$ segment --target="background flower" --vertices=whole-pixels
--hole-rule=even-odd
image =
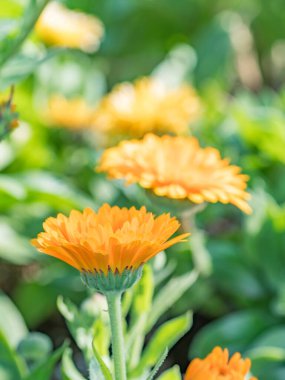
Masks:
[[[157,79],[149,77],[145,77],[138,80],[133,83],[123,83],[118,85],[107,95],[101,101],[94,115],[93,122],[96,129],[112,134],[140,137],[148,132],[181,134],[187,132],[190,123],[196,120],[200,113],[200,102],[194,90],[188,85],[183,85],[177,88],[169,88],[161,81]]]
[[[77,98],[67,99],[59,95],[55,95],[50,98],[48,103],[48,107],[46,111],[46,117],[53,125],[65,127],[73,129],[86,129],[90,126],[94,110],[89,106],[83,98]]]
[[[228,159],[222,159],[218,150],[210,147],[201,148],[197,139],[193,137],[156,136],[152,134],[148,134],[141,140],[123,141],[117,147],[109,148],[103,154],[97,170],[107,172],[111,178],[124,179],[128,184],[137,183],[144,188],[152,190],[156,195],[176,199],[188,199],[194,203],[213,202],[231,203],[249,214],[251,210],[248,204],[249,195],[245,190],[248,176],[241,174],[238,166],[230,165]]]
[[[73,48],[79,48],[84,51],[91,52],[95,51],[99,45],[104,32],[103,25],[101,21],[97,18],[86,14],[70,10],[59,3],[53,1],[48,4],[39,19],[36,25],[36,31],[40,38],[48,44]]]

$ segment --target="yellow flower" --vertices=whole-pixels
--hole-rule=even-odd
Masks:
[[[117,147],[107,149],[103,154],[97,171],[107,172],[110,177],[116,179],[124,179],[129,183],[138,183],[141,187],[152,190],[156,195],[176,199],[187,199],[194,203],[213,202],[231,203],[246,213],[250,213],[251,209],[247,202],[250,196],[245,190],[248,176],[240,173],[240,168],[229,164],[229,160],[222,159],[218,150],[211,147],[201,148],[197,139],[193,137],[182,137],[164,136],[160,137],[149,133],[141,140],[122,141]]]
[[[240,353],[235,353],[229,360],[229,353],[227,349],[223,350],[219,347],[215,347],[213,351],[204,359],[194,359],[190,364],[187,370],[184,380],[246,380],[249,371],[251,366],[251,362],[248,358],[244,360],[242,359]],[[251,380],[257,380],[254,376],[248,379]]]
[[[200,109],[200,102],[194,90],[189,86],[185,85],[175,89],[169,89],[160,81],[150,77],[137,80],[134,84],[130,83],[125,83],[117,85],[100,103],[94,116],[93,122],[96,129],[110,134],[137,137],[141,137],[148,132],[182,134],[187,132],[189,123],[197,119]]]
[[[97,213],[88,207],[82,212],[73,210],[68,218],[60,213],[56,218],[51,217],[47,219],[43,225],[45,232],[40,233],[37,238],[32,240],[32,244],[41,252],[59,259],[83,272],[95,273],[102,272],[106,275],[109,271],[122,273],[126,269],[136,269],[149,260],[158,253],[189,236],[189,234],[184,234],[168,240],[177,231],[180,226],[179,222],[168,214],[163,214],[156,218],[152,213],[146,211],[145,206],[138,210],[133,207],[129,209],[110,206],[106,204],[101,207]]]
[[[95,17],[83,13],[70,10],[58,3],[53,1],[47,5],[40,17],[36,25],[36,31],[40,38],[47,43],[52,45],[61,46],[72,48],[78,48],[87,52],[94,52],[98,47],[101,41],[104,31],[101,21]]]
[[[84,99],[80,98],[67,99],[61,96],[57,95],[50,98],[48,106],[47,115],[48,120],[55,125],[69,128],[74,129],[85,129],[90,127],[93,112],[94,112],[92,108],[86,103]]]

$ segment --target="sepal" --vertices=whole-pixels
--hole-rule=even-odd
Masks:
[[[142,266],[137,269],[125,269],[121,274],[117,271],[113,272],[110,269],[106,275],[103,271],[99,272],[95,271],[93,272],[81,271],[81,277],[83,282],[88,288],[94,289],[103,294],[107,292],[123,292],[130,288],[140,279],[142,272]]]

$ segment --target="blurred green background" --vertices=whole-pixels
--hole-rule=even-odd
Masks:
[[[105,202],[121,205],[140,204],[136,188],[126,190],[121,186],[106,179],[104,175],[95,173],[94,168],[102,149],[88,130],[77,131],[50,124],[44,114],[47,101],[52,94],[59,93],[67,97],[80,96],[93,106],[117,83],[155,74],[167,81],[177,83],[188,82],[196,88],[202,104],[202,116],[191,128],[203,146],[214,146],[252,177],[249,184],[254,212],[251,216],[244,216],[231,206],[210,205],[199,215],[198,224],[205,233],[205,248],[212,261],[212,274],[200,278],[176,303],[164,318],[191,309],[195,312],[193,329],[171,353],[169,361],[180,364],[183,371],[192,356],[204,356],[217,344],[228,347],[232,352],[239,351],[253,359],[253,374],[261,380],[284,380],[285,376],[285,130],[285,6],[283,0],[246,0],[230,1],[182,0],[175,3],[170,0],[80,0],[65,0],[66,7],[95,15],[103,22],[105,33],[98,51],[89,54],[75,49],[59,49],[46,46],[33,31],[20,52],[0,69],[0,86],[4,93],[11,84],[16,83],[15,102],[20,115],[20,126],[0,143],[0,261],[0,287],[16,305],[30,330],[48,334],[57,348],[68,334],[56,306],[57,295],[62,294],[78,304],[86,298],[86,292],[76,272],[64,264],[35,252],[28,241],[41,231],[43,219],[59,212],[68,213],[72,208],[81,209],[87,206],[96,208]],[[0,36],[16,31],[25,9],[34,5],[26,0],[0,0]],[[181,245],[178,250],[169,250],[167,266],[172,277],[190,272],[193,267],[192,254],[187,245]],[[10,319],[4,299],[0,318]]]

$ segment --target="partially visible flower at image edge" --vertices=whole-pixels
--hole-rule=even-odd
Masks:
[[[36,24],[36,31],[39,37],[45,42],[52,45],[71,48],[78,48],[86,52],[93,52],[97,50],[99,46],[104,33],[103,23],[96,17],[80,12],[73,11],[54,1],[52,1],[47,5]]]
[[[211,353],[204,359],[197,358],[192,361],[189,366],[187,370],[185,375],[184,380],[251,380],[257,380],[257,378],[253,377],[248,378],[247,376],[249,373],[251,365],[250,358],[242,359],[240,354],[236,353],[229,359],[229,353],[227,349],[223,349],[220,347],[215,347]]]
[[[72,130],[84,130],[89,128],[91,123],[92,117],[94,110],[87,103],[83,98],[76,98],[68,99],[60,95],[52,95],[48,102],[48,106],[45,112],[46,119],[50,124],[61,127],[68,128]]]
[[[89,208],[84,209],[82,213],[73,209],[68,217],[58,213],[57,218],[51,217],[46,220],[43,225],[45,231],[38,234],[37,238],[32,240],[32,244],[41,252],[59,259],[74,267],[82,272],[108,274],[108,272],[121,273],[125,270],[137,269],[161,251],[185,239],[189,234],[178,235],[170,240],[169,239],[180,227],[179,222],[168,214],[163,214],[157,217],[146,211],[145,206],[138,210],[133,207],[129,209],[109,206],[105,204],[96,212]]]
[[[123,135],[131,137],[141,137],[150,132],[161,134],[163,133],[182,134],[187,133],[190,122],[196,121],[200,114],[201,106],[199,98],[193,88],[185,84],[175,88],[169,88],[160,80],[150,77],[145,77],[137,80],[133,83],[124,83],[116,85],[111,92],[104,97],[99,104],[94,114],[93,121],[94,127],[96,131],[100,131],[112,135]]]
[[[128,184],[137,183],[142,187],[150,190],[157,196],[180,200],[188,200],[196,204],[207,202],[213,203],[220,202],[225,204],[231,203],[246,213],[251,213],[251,209],[248,203],[250,196],[246,191],[248,176],[240,173],[241,169],[237,166],[229,164],[229,159],[222,159],[218,150],[211,147],[201,148],[197,139],[193,137],[157,136],[153,134],[147,134],[143,139],[124,141],[117,146],[105,150],[99,163],[97,170],[108,174],[111,179],[124,179]]]

